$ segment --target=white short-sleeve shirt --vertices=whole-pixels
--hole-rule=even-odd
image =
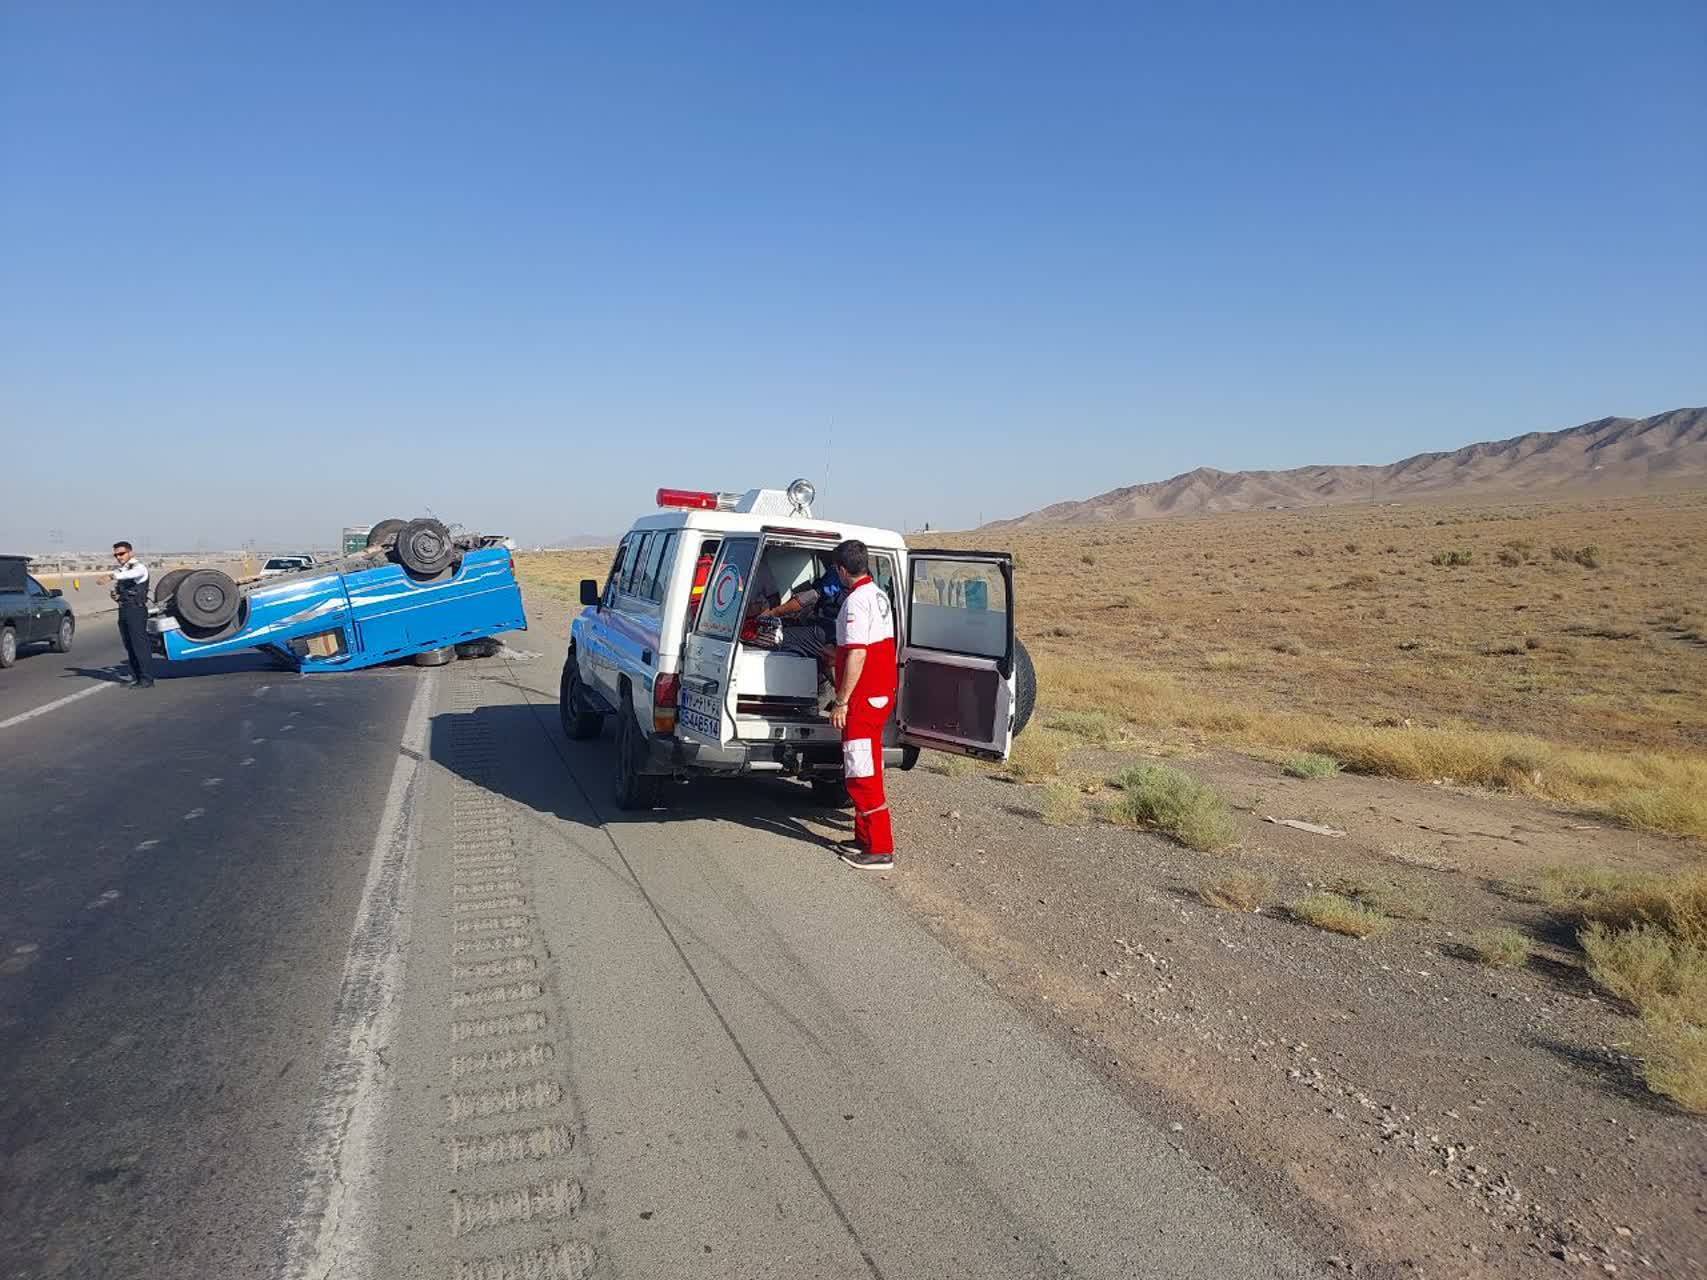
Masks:
[[[851,591],[837,619],[837,643],[841,646],[870,646],[895,637],[891,603],[886,593],[873,581],[868,580]]]

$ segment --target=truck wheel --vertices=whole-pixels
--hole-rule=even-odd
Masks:
[[[52,651],[62,654],[71,652],[74,633],[74,622],[71,616],[65,616],[62,620],[54,638],[51,642]]]
[[[845,779],[837,776],[827,778],[814,778],[810,780],[812,796],[815,803],[831,808],[845,809],[852,807],[853,802],[847,791]]]
[[[171,599],[178,583],[189,574],[190,570],[181,568],[168,571],[159,579],[155,586],[154,599],[156,603],[164,605]]]
[[[502,642],[493,637],[458,643],[455,647],[458,658],[463,660],[492,658],[498,656],[502,651]]]
[[[436,667],[446,665],[455,660],[457,656],[457,648],[453,645],[431,650],[414,655],[413,660],[415,665],[423,667]]]
[[[1016,737],[1023,731],[1033,714],[1037,690],[1037,678],[1032,660],[1024,645],[1016,639],[1016,683],[1013,733]]]
[[[439,521],[428,517],[409,521],[397,536],[396,551],[398,558],[407,570],[420,577],[433,577],[449,567],[455,555],[455,546],[447,528]]]
[[[399,534],[408,522],[394,518],[389,518],[381,521],[371,527],[366,538],[366,546],[371,549],[378,547],[388,548],[395,543]]]
[[[201,629],[210,630],[222,627],[236,617],[241,601],[241,593],[235,581],[221,570],[201,569],[189,573],[175,585],[172,598],[174,610],[180,620]]]
[[[640,772],[645,763],[646,739],[627,707],[618,713],[617,748],[617,765],[615,779],[614,797],[617,808],[624,811],[650,810],[657,807],[661,798],[661,778]]]
[[[0,629],[0,669],[12,667],[16,663],[17,651],[17,636],[14,628],[9,625]]]
[[[566,661],[560,684],[560,719],[565,736],[571,740],[587,740],[597,737],[602,729],[603,716],[598,712],[586,710],[586,699],[575,656],[571,653]]]

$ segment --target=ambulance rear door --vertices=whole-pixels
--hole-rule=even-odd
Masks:
[[[1015,701],[1015,653],[1012,557],[1006,553],[950,550],[909,551],[897,722],[902,742],[919,747],[995,760],[1006,759],[1012,744]]]
[[[731,675],[746,598],[758,557],[761,538],[756,535],[725,536],[712,567],[698,612],[685,642],[678,695],[677,735],[684,739],[715,746],[727,745],[734,737],[734,710]]]

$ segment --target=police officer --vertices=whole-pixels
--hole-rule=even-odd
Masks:
[[[135,557],[132,544],[123,540],[113,543],[113,555],[118,567],[110,577],[114,585],[111,595],[118,603],[118,628],[125,647],[132,676],[131,688],[153,688],[154,682],[151,653],[146,629],[149,570],[145,563]]]

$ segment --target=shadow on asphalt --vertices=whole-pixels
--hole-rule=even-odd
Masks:
[[[844,838],[852,832],[848,813],[816,804],[807,785],[776,777],[706,778],[665,785],[663,807],[645,811],[620,811],[613,800],[615,745],[609,728],[597,739],[577,743],[564,737],[553,704],[503,704],[435,715],[431,723],[428,758],[472,782],[534,810],[585,827],[664,823],[687,820],[717,820],[802,841],[819,848],[832,849],[837,845],[813,827],[835,827]],[[502,764],[472,764],[453,747],[457,739],[527,744],[554,767],[534,769],[505,768]]]

